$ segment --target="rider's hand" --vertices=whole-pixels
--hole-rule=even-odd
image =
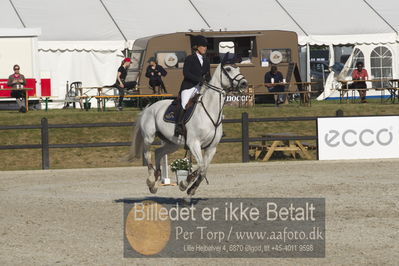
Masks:
[[[199,84],[201,87],[206,81],[205,77],[201,77]]]

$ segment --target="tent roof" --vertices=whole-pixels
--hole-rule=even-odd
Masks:
[[[54,41],[53,46],[63,41],[121,41],[134,40],[145,36],[183,31],[204,29],[223,30],[252,30],[256,29],[269,30],[284,30],[295,31],[298,35],[301,44],[335,44],[358,43],[393,42],[398,41],[399,17],[396,12],[399,8],[399,0],[337,0],[333,1],[321,0],[309,0],[305,1],[289,0],[249,0],[243,1],[238,5],[228,0],[174,0],[150,2],[143,0],[9,0],[0,2],[2,13],[0,17],[0,24],[2,28],[40,28],[42,33],[39,37],[39,41]]]
[[[73,41],[96,40],[120,40],[124,38],[113,23],[110,17],[102,6],[98,0],[43,0],[12,0],[26,27],[42,27],[42,33],[40,40],[52,41],[63,40]]]
[[[339,35],[362,34],[385,33],[392,32],[392,29],[362,0],[350,0],[352,1],[342,0],[327,1],[313,0],[300,1],[292,0],[280,0],[289,13],[292,14],[295,19],[309,35]],[[385,1],[389,3],[394,1]]]
[[[300,28],[279,5],[275,0],[249,0],[243,1],[241,5],[231,4],[231,0],[219,0],[212,3],[208,0],[192,0],[198,9],[214,30],[225,29],[234,31],[239,30],[253,30],[257,29],[272,30],[283,30],[294,31],[301,35],[305,33]]]
[[[207,28],[206,24],[201,18],[192,6],[189,1],[176,0],[158,1],[145,1],[141,0],[137,1],[127,0],[129,1],[113,0],[103,0],[105,4],[126,37],[131,40],[155,34],[188,31],[189,28],[196,29]]]

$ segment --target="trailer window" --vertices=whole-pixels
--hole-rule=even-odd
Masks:
[[[270,63],[271,64],[274,64],[287,63],[291,62],[291,49],[262,49],[261,52],[261,63],[262,67],[268,67]]]
[[[183,68],[185,58],[187,56],[185,51],[169,51],[165,52],[158,52],[156,53],[156,57],[158,64],[165,68],[171,69],[172,68]]]
[[[130,70],[139,70],[139,66],[140,68],[143,52],[144,51],[132,51],[130,57],[132,60],[131,67],[130,65]]]
[[[220,36],[207,38],[208,42],[208,47],[207,54],[211,64],[219,64],[224,54],[226,49],[224,49],[228,43],[232,43],[235,45],[231,48],[231,52],[233,52],[242,60],[241,64],[252,64],[252,56],[256,56],[255,45],[256,36],[248,36],[240,37],[236,36],[232,36],[224,37]]]

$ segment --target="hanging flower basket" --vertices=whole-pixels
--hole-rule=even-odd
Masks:
[[[182,158],[184,159],[177,159],[173,161],[170,165],[172,171],[176,173],[176,177],[178,185],[181,181],[185,181],[186,180],[188,175],[192,168],[192,164],[191,163],[187,158]]]

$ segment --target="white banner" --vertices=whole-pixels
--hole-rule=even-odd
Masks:
[[[377,117],[344,117],[318,118],[318,142],[319,160],[361,159],[394,158],[399,158],[399,116],[379,116]]]

